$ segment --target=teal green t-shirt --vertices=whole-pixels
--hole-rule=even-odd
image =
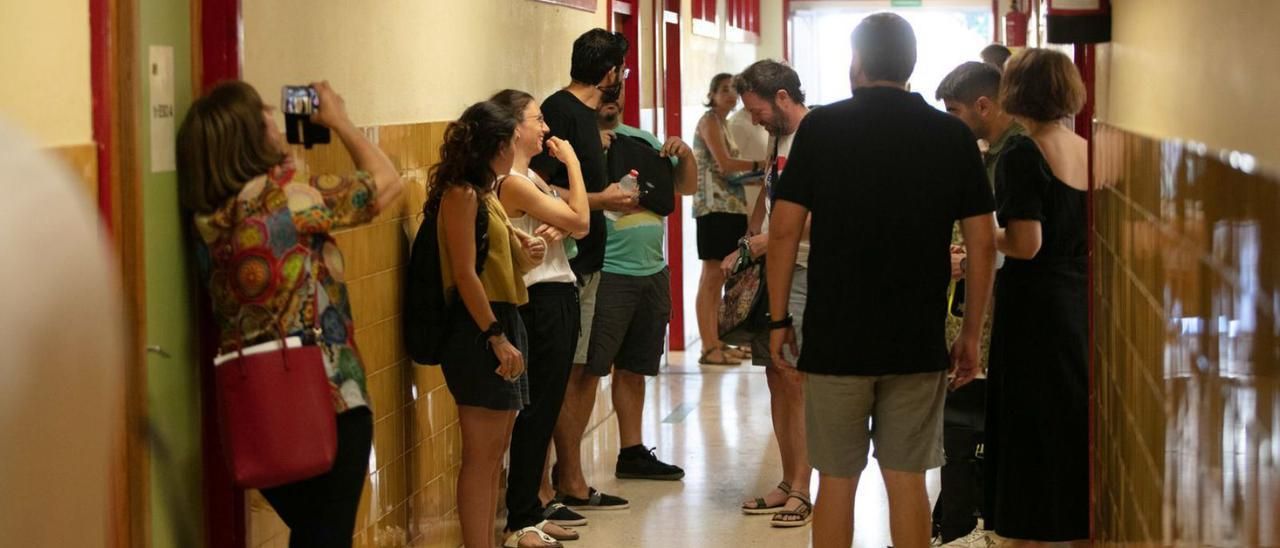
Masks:
[[[623,216],[616,221],[609,219],[606,215],[607,238],[603,271],[614,274],[633,276],[649,276],[659,272],[667,267],[663,249],[665,237],[665,218],[645,210]],[[639,138],[649,143],[657,150],[661,150],[663,144],[653,134],[627,125],[619,125],[615,130],[616,134]],[[677,163],[673,157],[672,164]]]

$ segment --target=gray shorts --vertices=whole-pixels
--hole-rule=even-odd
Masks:
[[[789,297],[788,311],[793,318],[793,325],[796,337],[797,349],[802,348],[803,335],[802,328],[804,311],[807,300],[807,269],[797,264],[793,271],[792,285]],[[752,354],[751,358],[754,365],[767,366],[772,365],[770,346],[770,333],[767,329],[755,335],[752,340],[751,349]]]
[[[856,376],[807,374],[805,382],[805,410],[808,452],[812,466],[825,474],[845,478],[858,478],[867,463],[869,446],[874,439],[875,457],[882,468],[906,472],[923,472],[943,465],[943,412],[948,386],[947,371],[906,375]]]
[[[596,298],[600,280],[601,272],[595,272],[582,277],[579,286],[580,326],[573,362],[574,364],[583,365],[587,363],[589,346],[589,342],[591,338],[592,326],[596,305]]]
[[[648,376],[657,375],[665,348],[666,333],[671,311],[670,288],[670,275],[665,268],[660,272],[647,276],[633,276],[605,273],[600,276],[598,293],[601,297],[597,302],[591,328],[592,332],[587,361],[588,371],[598,376],[608,376],[614,366],[635,373]]]

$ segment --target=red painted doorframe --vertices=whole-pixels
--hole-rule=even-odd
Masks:
[[[1074,49],[1075,63],[1081,75],[1086,91],[1086,101],[1082,109],[1075,118],[1075,131],[1088,142],[1088,197],[1086,210],[1087,224],[1086,234],[1087,238],[1087,293],[1089,297],[1087,310],[1088,324],[1088,387],[1091,400],[1094,396],[1096,387],[1094,349],[1095,341],[1094,270],[1095,228],[1093,142],[1093,120],[1096,101],[1096,46],[1092,44],[1075,44]],[[1094,467],[1091,463],[1089,474],[1090,498],[1090,538],[1094,538],[1096,524],[1093,511],[1097,506],[1097,494],[1094,488]],[[1094,427],[1096,418],[1094,401],[1090,401],[1089,410],[1089,451],[1092,456],[1095,446]]]
[[[665,8],[657,19],[655,27],[665,36],[664,49],[665,64],[659,78],[664,84],[664,114],[667,137],[682,137],[681,35],[681,0],[665,0]],[[683,256],[683,199],[677,198],[675,208],[668,217],[668,256],[677,260],[669,260],[671,303],[680,303],[672,308],[669,329],[670,347],[672,351],[683,351],[686,346],[685,336],[684,283]],[[674,22],[667,20],[672,14]]]
[[[219,547],[244,547],[247,541],[245,517],[244,491],[236,487],[225,466],[225,457],[218,429],[214,390],[215,383],[212,362],[217,350],[218,331],[212,319],[211,301],[203,284],[195,284],[197,310],[197,351],[200,367],[202,406],[202,442],[205,532],[207,545]],[[193,29],[194,72],[200,77],[194,88],[202,95],[219,82],[241,78],[241,47],[240,40],[241,8],[239,0],[192,0],[191,9],[198,14],[198,25]]]
[[[640,12],[638,0],[609,0],[606,7],[609,11],[609,30],[622,33],[630,45],[625,60],[626,66],[631,69],[631,75],[624,83],[626,101],[623,113],[623,123],[633,127],[640,127],[641,89],[644,73],[642,69],[640,52],[642,39],[639,32],[639,22]],[[620,21],[622,28],[617,28]]]
[[[114,74],[110,47],[111,43],[110,4],[108,0],[90,0],[91,42],[92,130],[96,148],[98,167],[98,207],[103,223],[110,235],[114,230],[113,205],[111,192],[113,139],[112,132],[113,112],[111,108],[112,85]]]

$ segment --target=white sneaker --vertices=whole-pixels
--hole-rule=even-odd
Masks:
[[[990,537],[987,532],[980,526],[967,535],[944,544],[940,544],[939,546],[955,548],[993,548],[996,544]]]

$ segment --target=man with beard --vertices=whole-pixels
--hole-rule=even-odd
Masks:
[[[769,352],[769,335],[767,331],[756,334],[752,346],[753,364],[765,366],[770,395],[770,406],[775,434],[781,455],[782,480],[775,489],[758,498],[744,502],[740,507],[745,514],[772,514],[771,525],[778,527],[800,527],[810,523],[812,516],[809,488],[812,472],[807,452],[802,376],[794,369],[774,363]],[[735,78],[734,84],[753,123],[766,129],[771,137],[764,187],[757,199],[744,242],[754,258],[764,254],[767,246],[769,221],[777,181],[785,169],[795,132],[809,111],[805,105],[798,75],[791,67],[773,60],[763,60],[753,64]],[[808,243],[806,233],[793,263],[793,282],[786,307],[795,318],[802,318],[807,296]],[[741,252],[733,252],[722,263],[727,271],[733,269]]]
[[[665,339],[671,310],[670,278],[664,253],[665,218],[639,204],[623,211],[616,219],[606,216],[607,238],[597,304],[594,315],[586,369],[599,377],[613,373],[612,398],[619,426],[620,452],[616,467],[616,477],[627,479],[680,480],[685,474],[680,467],[662,462],[642,442],[642,425],[646,377],[657,375],[665,346]],[[671,137],[664,143],[651,133],[621,123],[623,96],[606,93],[598,113],[599,128],[612,149],[609,165],[622,171],[638,170],[641,182],[648,180],[639,153],[667,158],[675,168],[672,187],[680,195],[692,195],[697,187],[697,164],[691,148],[678,137]],[[623,152],[625,146],[636,144],[653,149],[631,147],[629,156]]]
[[[596,111],[606,93],[618,94],[629,70],[624,65],[628,44],[623,35],[596,28],[585,33],[575,40],[572,51],[569,86],[548,97],[540,106],[551,135],[568,141],[578,155],[591,210],[589,233],[577,242],[577,254],[569,263],[579,281],[580,327],[574,361],[554,435],[557,459],[555,467],[558,490],[557,500],[548,504],[544,517],[559,525],[576,526],[587,525],[587,520],[573,510],[603,510],[628,508],[630,503],[622,498],[602,493],[587,485],[582,469],[580,446],[595,400],[599,379],[586,368],[587,352],[605,250],[606,232],[604,210],[623,211],[635,206],[638,198],[607,179],[604,154],[596,121]],[[531,160],[531,168],[550,184],[568,189],[567,171],[561,162],[545,152]],[[544,489],[543,498],[550,494]]]

